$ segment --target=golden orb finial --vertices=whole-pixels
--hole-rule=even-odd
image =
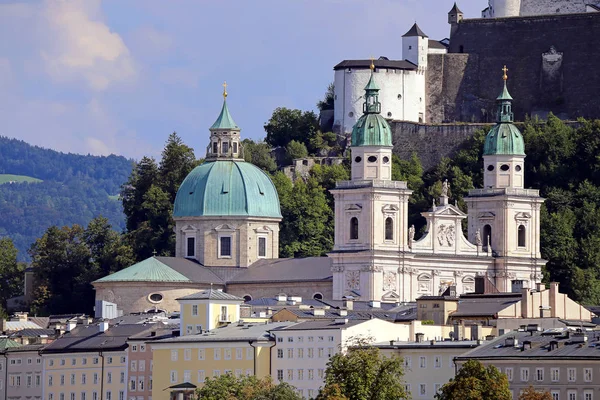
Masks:
[[[226,88],[227,90],[227,84],[225,80],[223,84],[224,85],[222,85],[224,89],[223,90],[223,95],[224,99],[226,99],[228,95]]]
[[[502,70],[503,72],[503,80],[506,81],[508,80],[507,71],[508,73],[508,69],[505,64]]]
[[[370,67],[371,71],[374,71],[375,69],[374,61],[374,57],[372,55],[370,58],[371,62]]]

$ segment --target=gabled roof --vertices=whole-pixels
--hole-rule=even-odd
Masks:
[[[190,279],[171,268],[154,257],[150,257],[129,267],[117,272],[104,277],[95,282],[113,282],[117,281],[130,282],[134,281],[151,282],[190,282]]]
[[[402,36],[405,37],[416,37],[414,36],[428,37],[420,28],[417,24],[416,21],[415,23],[407,33]]]
[[[293,325],[293,322],[277,322],[275,323],[239,323],[235,323],[214,329],[206,333],[191,335],[186,335],[157,341],[152,344],[173,343],[185,343],[208,342],[250,341],[257,340],[269,340],[272,338],[268,331]]]
[[[17,331],[25,329],[40,329],[42,328],[33,322],[29,321],[6,321],[5,326],[6,331],[8,332]]]
[[[8,348],[20,347],[21,345],[17,342],[8,338],[0,338],[0,351],[1,351]]]
[[[449,45],[448,45],[443,42],[436,40],[432,40],[431,38],[428,42],[428,45],[430,49],[436,49],[447,50],[449,47]]]
[[[243,303],[244,299],[224,292],[219,290],[208,289],[200,292],[189,295],[176,299],[177,300],[218,300],[239,301]]]
[[[389,69],[406,70],[416,70],[417,66],[409,61],[403,60],[390,60],[383,58],[379,58],[381,59],[373,60],[373,63],[376,69],[383,68]],[[349,68],[362,69],[370,69],[371,64],[371,60],[345,60],[334,66],[334,70],[337,70]]]
[[[288,282],[292,281],[299,282],[329,281],[332,280],[331,265],[332,259],[327,257],[309,257],[307,258],[267,259],[259,260],[253,264],[245,271],[235,276],[229,283],[237,284],[251,282]]]

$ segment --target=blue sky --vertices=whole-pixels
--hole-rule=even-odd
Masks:
[[[115,153],[138,159],[145,155],[158,156],[169,133],[176,130],[187,144],[195,148],[197,157],[203,156],[208,139],[208,128],[216,118],[221,106],[222,81],[228,82],[228,103],[233,117],[242,130],[242,136],[258,140],[264,137],[263,126],[277,106],[313,110],[333,77],[333,66],[342,60],[384,55],[392,59],[401,58],[401,37],[415,21],[433,40],[448,37],[447,14],[454,0],[101,0],[0,0],[0,131],[0,135],[19,138],[34,144],[67,152],[101,154]],[[478,17],[487,0],[463,0],[458,2],[466,17]]]

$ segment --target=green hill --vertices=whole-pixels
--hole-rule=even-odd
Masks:
[[[10,237],[18,248],[20,260],[28,260],[27,251],[32,243],[49,227],[53,225],[61,226],[77,224],[86,225],[93,218],[101,214],[107,218],[116,230],[121,231],[125,226],[121,203],[117,197],[121,186],[130,175],[133,162],[121,156],[95,156],[64,153],[31,145],[20,140],[0,136],[0,216],[0,237]]]
[[[35,183],[42,182],[42,180],[33,177],[20,175],[6,174],[0,174],[0,185],[3,184],[27,183]]]

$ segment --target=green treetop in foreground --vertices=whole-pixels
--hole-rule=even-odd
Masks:
[[[268,377],[260,379],[254,376],[246,376],[236,377],[229,373],[216,378],[207,378],[206,382],[203,387],[197,390],[197,396],[199,400],[302,400],[302,397],[298,395],[295,388],[286,383],[282,383],[276,384]]]
[[[509,384],[506,376],[502,373],[493,365],[486,367],[478,361],[472,360],[468,360],[462,367],[454,379],[445,384],[436,395],[436,400],[478,400],[483,399],[506,400],[512,400],[512,396],[509,390]]]
[[[330,358],[325,374],[325,385],[318,395],[317,400],[374,400],[407,399],[411,397],[406,392],[403,377],[403,360],[399,357],[383,357],[378,348],[367,345],[364,340],[356,340],[357,345],[346,353],[340,352]]]

